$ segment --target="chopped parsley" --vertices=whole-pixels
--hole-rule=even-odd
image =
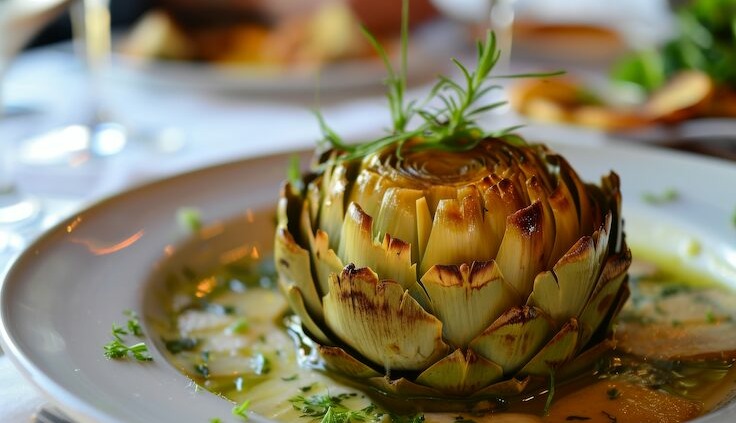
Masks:
[[[250,400],[247,400],[242,403],[238,405],[235,406],[232,410],[232,415],[238,417],[239,417],[244,420],[248,420],[248,416],[247,412],[249,408],[250,404]]]
[[[113,323],[111,330],[113,338],[110,342],[103,346],[104,352],[104,356],[109,359],[121,359],[131,357],[139,361],[153,361],[147,346],[144,342],[139,342],[129,346],[125,342],[124,337],[130,335],[138,337],[143,337],[143,332],[137,314],[131,310],[127,310],[122,313],[128,317],[126,327]]]
[[[153,359],[149,352],[146,344],[142,342],[129,346],[123,343],[119,338],[116,338],[104,346],[104,354],[107,359],[120,359],[125,358],[131,355],[138,361],[152,361]]]
[[[249,321],[244,317],[242,317],[227,327],[226,331],[230,334],[240,334],[246,332],[249,328]]]
[[[196,232],[200,230],[203,226],[201,217],[201,213],[198,209],[191,207],[181,207],[177,212],[177,220],[182,227],[192,232]]]
[[[618,399],[621,395],[620,391],[617,388],[613,387],[609,389],[606,392],[609,399],[612,400]]]
[[[300,395],[290,398],[289,401],[295,409],[301,412],[303,417],[319,418],[323,422],[340,422],[363,421],[373,415],[376,408],[373,404],[360,410],[350,410],[341,403],[352,395],[345,393],[334,396],[327,394],[318,394],[307,397]]]
[[[210,353],[207,349],[201,353],[201,360],[194,366],[194,370],[199,374],[206,379],[210,377],[209,363]]]
[[[258,375],[264,375],[270,373],[272,369],[271,360],[263,354],[259,353],[254,356],[252,360],[254,372]]]
[[[128,332],[132,335],[139,337],[143,336],[142,328],[141,328],[137,313],[132,310],[126,310],[122,313],[128,317],[127,324]]]
[[[292,381],[297,380],[299,376],[298,374],[296,374],[286,377],[281,377],[281,380],[286,381]]]
[[[199,339],[185,337],[185,338],[174,339],[170,340],[163,340],[166,347],[169,352],[173,354],[177,354],[184,351],[190,351],[196,348],[199,343]]]

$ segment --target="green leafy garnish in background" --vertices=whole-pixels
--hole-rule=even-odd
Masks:
[[[650,192],[644,192],[642,195],[642,200],[649,204],[656,205],[660,205],[673,202],[679,199],[679,192],[672,188],[669,188],[659,194],[657,194]]]
[[[489,31],[484,41],[477,43],[476,69],[471,70],[456,59],[451,59],[462,75],[462,80],[458,82],[441,75],[425,100],[419,103],[415,101],[406,102],[405,97],[407,82],[408,1],[404,0],[401,33],[401,62],[398,72],[393,68],[386,52],[374,36],[364,29],[364,33],[383,61],[388,71],[387,86],[387,97],[393,125],[389,133],[380,138],[353,145],[347,143],[328,126],[320,112],[316,113],[323,137],[322,143],[344,153],[338,160],[359,159],[393,145],[399,158],[405,143],[409,141],[418,141],[410,146],[414,150],[464,151],[471,150],[485,137],[499,137],[514,143],[520,142],[520,138],[511,134],[517,127],[494,132],[487,132],[480,128],[476,121],[481,114],[505,105],[505,101],[480,105],[480,100],[492,90],[501,89],[500,85],[489,85],[490,74],[500,56],[495,35]],[[500,78],[554,76],[565,72],[496,76]],[[416,118],[418,125],[413,129],[409,129],[409,122]]]
[[[620,60],[612,69],[612,79],[633,83],[649,93],[659,88],[676,73],[683,70],[698,70],[706,73],[718,84],[736,88],[736,0],[696,0],[677,11],[677,27],[678,35],[658,49],[650,49],[633,53]]]

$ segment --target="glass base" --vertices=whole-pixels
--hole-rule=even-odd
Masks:
[[[21,227],[35,221],[39,218],[41,208],[40,203],[36,198],[23,196],[14,191],[0,193],[0,229],[10,230],[17,227]]]

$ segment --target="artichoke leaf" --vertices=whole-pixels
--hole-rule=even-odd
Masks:
[[[369,268],[356,269],[353,265],[348,265],[341,274],[330,276],[330,291],[323,299],[325,321],[328,327],[346,344],[376,365],[386,369],[387,375],[392,370],[418,370],[425,369],[445,355],[449,347],[442,341],[442,324],[438,319],[424,310],[399,283],[391,280],[379,281],[378,276]]]
[[[566,184],[571,193],[576,205],[579,224],[579,229],[581,234],[591,234],[593,231],[593,226],[594,206],[590,198],[587,193],[587,187],[567,161],[562,156],[556,155],[556,158],[560,165],[560,170],[561,182]]]
[[[469,347],[480,355],[500,365],[506,375],[514,374],[538,352],[552,336],[552,324],[547,316],[539,309],[529,306],[511,308],[502,315],[486,329],[470,342]]]
[[[483,221],[483,208],[479,194],[475,191],[458,200],[454,199],[446,199],[439,202],[433,221],[432,227],[420,267],[421,274],[425,273],[433,265],[438,263],[447,264],[457,264],[468,263],[474,260],[481,261],[487,261],[493,258],[492,245],[487,241],[490,237],[489,228]]]
[[[489,238],[487,241],[491,248],[492,255],[497,255],[506,227],[507,217],[525,206],[520,196],[516,191],[514,184],[509,179],[502,179],[495,184],[485,189],[482,194],[484,205],[487,210],[485,214],[485,220],[486,224],[489,228]]]
[[[325,362],[327,369],[341,374],[350,375],[357,378],[363,379],[382,376],[381,374],[349,354],[343,348],[320,345],[318,349],[320,356]]]
[[[432,222],[432,218],[427,201],[426,197],[422,197],[417,199],[415,204],[416,212],[417,242],[417,250],[416,263],[422,263],[424,253],[431,233]]]
[[[329,235],[330,244],[330,248],[335,249],[337,248],[340,237],[342,223],[345,215],[345,203],[346,191],[350,181],[346,178],[347,168],[345,165],[336,165],[329,174],[327,173],[322,177],[327,181],[327,185],[323,190],[324,197],[322,200],[319,216],[320,223],[319,227]]]
[[[550,207],[554,216],[555,224],[555,241],[549,261],[551,265],[557,262],[569,249],[578,239],[580,233],[579,229],[580,225],[578,218],[577,212],[572,195],[566,184],[559,183],[548,199]]]
[[[282,226],[277,230],[275,239],[274,252],[274,258],[279,277],[278,276],[279,285],[286,294],[291,287],[298,287],[305,304],[306,309],[313,315],[318,316],[322,316],[322,306],[319,295],[314,284],[312,276],[309,252],[298,245],[294,240],[291,234],[286,228]]]
[[[356,203],[370,216],[378,216],[385,192],[394,185],[390,179],[379,175],[371,170],[363,169],[358,175],[353,185],[349,198],[349,202]]]
[[[461,349],[456,349],[453,353],[445,357],[428,368],[417,377],[415,382],[435,388],[447,394],[454,395],[464,395],[472,393],[487,386],[503,377],[503,370],[499,365],[479,356],[469,349],[465,355]]]
[[[518,374],[529,375],[547,376],[572,359],[577,351],[579,335],[579,326],[576,319],[572,317],[559,331],[522,369]]]
[[[631,252],[627,249],[624,253],[613,256],[609,258],[604,266],[595,288],[588,302],[584,308],[580,316],[581,336],[581,342],[583,346],[588,342],[614,306],[616,301],[619,296],[619,292],[628,274],[627,271],[631,261]]]
[[[472,394],[471,397],[485,397],[494,396],[502,398],[511,397],[522,393],[528,385],[530,381],[529,377],[518,379],[514,377],[490,385]]]
[[[325,334],[320,327],[315,321],[307,308],[305,304],[303,293],[297,286],[290,286],[285,291],[287,300],[291,308],[300,319],[302,325],[319,343],[327,345],[332,345],[333,343]],[[320,311],[318,315],[321,320],[323,318],[321,311]]]
[[[555,265],[553,270],[540,273],[535,279],[533,291],[529,298],[527,303],[540,308],[557,322],[567,321],[571,317],[578,317],[586,303],[597,279],[598,269],[596,253],[593,239],[589,236],[583,236]]]
[[[431,301],[432,313],[442,321],[444,337],[454,347],[465,347],[475,336],[486,328],[506,310],[519,303],[518,295],[503,279],[495,262],[473,262],[470,266],[466,264],[445,266],[436,264],[424,274],[421,281]]]
[[[547,267],[555,244],[556,238],[556,232],[555,219],[548,198],[548,189],[542,183],[537,175],[532,175],[526,182],[526,187],[531,203],[539,202],[542,206],[544,217],[542,220],[543,227],[542,231],[543,235],[545,256],[544,257],[544,266]]]
[[[425,195],[422,190],[404,189],[395,187],[387,189],[383,197],[378,215],[375,221],[374,227],[375,237],[381,240],[387,233],[393,238],[397,238],[410,244],[411,248],[411,257],[414,262],[418,262],[419,251],[418,232],[417,234],[416,201]]]
[[[545,257],[549,254],[545,253],[545,215],[543,205],[538,201],[529,206],[514,213],[507,218],[506,228],[496,261],[505,280],[523,296],[527,296],[531,293],[535,276],[542,270],[545,264]]]
[[[398,239],[392,238],[389,234],[385,235],[382,243],[375,243],[372,236],[372,218],[366,214],[356,203],[350,203],[343,225],[339,251],[339,255],[343,263],[352,263],[357,267],[369,267],[381,277],[391,278],[401,284],[404,289],[410,288],[417,283],[416,270],[416,265],[411,263],[411,250],[410,245]]]
[[[318,229],[316,234],[313,238],[312,258],[318,285],[320,289],[319,293],[323,296],[328,292],[329,288],[328,282],[330,275],[341,272],[345,265],[336,254],[333,249],[329,248],[329,235],[320,229]]]

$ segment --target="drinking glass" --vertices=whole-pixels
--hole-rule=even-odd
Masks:
[[[0,124],[12,118],[17,109],[6,104],[2,95],[3,78],[12,59],[42,27],[67,7],[68,0],[0,0]],[[19,191],[14,177],[15,140],[6,135],[0,138],[0,256],[20,247],[22,228],[37,220],[40,213],[40,204],[38,200]]]

